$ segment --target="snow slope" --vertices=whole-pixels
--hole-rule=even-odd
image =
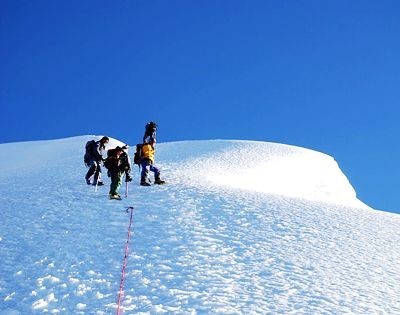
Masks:
[[[135,206],[123,301],[124,314],[400,314],[400,232],[400,216],[371,209],[358,200],[354,190],[333,159],[321,153],[286,145],[246,141],[192,141],[158,144],[156,164],[160,166],[168,185],[148,187],[138,186],[139,176],[137,168],[133,170],[134,182],[130,184],[130,196],[121,201],[107,200],[108,185],[96,189],[86,185],[83,177],[86,171],[82,163],[83,145],[91,135],[51,141],[0,144],[0,314],[115,314],[129,216],[125,211],[126,206]]]

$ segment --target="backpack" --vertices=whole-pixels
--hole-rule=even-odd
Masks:
[[[145,127],[145,132],[143,138],[143,143],[147,143],[156,138],[156,133],[158,126],[156,123],[151,121],[152,122],[147,123]]]
[[[139,165],[140,165],[141,155],[142,144],[137,144],[136,147],[136,152],[134,154],[133,163]]]
[[[109,170],[116,167],[116,163],[118,167],[118,161],[116,157],[116,149],[109,149],[107,152],[107,157],[103,162],[104,167]]]
[[[110,169],[111,167],[111,163],[112,165],[111,160],[111,159],[112,158],[108,157],[103,161],[103,164],[106,169]]]
[[[157,125],[155,122],[150,122],[146,124],[145,129],[145,133],[148,135],[150,135],[154,133],[155,132],[156,132],[158,126]]]
[[[96,142],[95,140],[91,140],[87,142],[85,146],[84,163],[87,166],[89,166],[90,160],[92,156],[93,149],[96,144]]]

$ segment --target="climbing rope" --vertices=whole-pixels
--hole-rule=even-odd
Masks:
[[[118,298],[117,305],[117,310],[116,314],[119,315],[121,314],[121,307],[123,291],[124,281],[125,277],[125,273],[127,262],[128,253],[130,236],[131,232],[131,228],[133,215],[133,207],[128,207],[127,206],[126,211],[128,214],[130,209],[130,219],[128,228],[127,239],[125,247],[124,258],[120,283]]]

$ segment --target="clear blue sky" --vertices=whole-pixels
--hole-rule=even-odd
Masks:
[[[1,0],[0,6],[0,143],[60,138],[88,134],[106,134],[131,144],[139,143],[146,121],[153,120],[159,124],[158,138],[159,142],[201,139],[244,139],[277,142],[301,146],[324,152],[334,157],[357,191],[358,197],[372,207],[400,213],[399,185],[400,47],[400,1],[319,1],[234,1],[230,0],[202,1],[44,1]]]

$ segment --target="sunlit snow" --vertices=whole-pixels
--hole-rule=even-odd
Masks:
[[[132,230],[122,303],[124,314],[400,314],[400,217],[394,214],[373,210],[357,199],[355,191],[332,157],[310,150],[281,144],[247,141],[188,141],[157,144],[156,164],[161,168],[166,186],[139,187],[139,169],[133,168],[134,181],[129,185],[129,196],[121,201],[107,199],[109,180],[103,172],[106,186],[95,188],[84,183],[83,146],[92,136],[84,136],[58,140],[4,144],[0,144],[0,314],[115,314],[129,217],[125,207],[134,206]],[[109,148],[123,143],[113,139]],[[126,192],[124,183],[121,188],[121,196]]]

